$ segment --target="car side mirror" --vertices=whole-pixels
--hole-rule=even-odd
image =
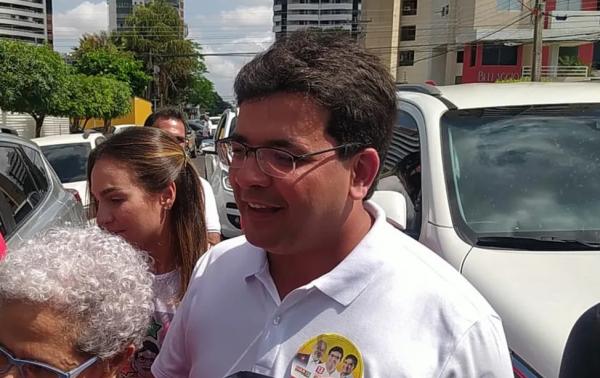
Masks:
[[[201,153],[205,155],[217,155],[217,153],[215,150],[214,146],[206,146],[208,147],[204,147],[201,149]]]
[[[388,222],[400,230],[406,230],[407,222],[407,212],[406,199],[403,194],[393,191],[387,191],[383,190],[381,191],[375,191],[371,199],[374,202],[383,209],[386,215]]]

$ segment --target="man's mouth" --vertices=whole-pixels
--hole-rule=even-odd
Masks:
[[[247,206],[251,211],[261,213],[272,213],[282,209],[282,207],[270,205],[269,204],[254,202],[247,202]]]

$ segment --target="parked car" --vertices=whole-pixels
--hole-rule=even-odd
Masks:
[[[87,183],[87,163],[90,152],[98,145],[107,138],[100,133],[94,132],[86,132],[81,134],[58,135],[32,139],[41,149],[55,171],[64,187],[74,191],[82,199],[82,203],[86,212],[89,208],[90,199]]]
[[[0,133],[0,232],[9,249],[14,248],[24,240],[32,238],[50,227],[68,224],[79,227],[85,223],[83,207],[80,200],[72,193],[64,189],[52,167],[36,144],[9,133]]]
[[[206,139],[210,137],[208,125],[207,126],[206,121],[200,120],[190,120],[188,123],[190,128],[195,132],[197,150],[198,148],[199,150],[202,143],[202,140]]]
[[[233,195],[233,190],[229,182],[228,167],[221,163],[215,151],[215,144],[218,140],[226,138],[232,134],[235,129],[237,116],[237,110],[226,110],[221,117],[214,136],[213,143],[204,142],[205,147],[201,150],[205,157],[205,170],[206,178],[211,184],[215,197],[221,223],[221,233],[225,238],[229,238],[241,235],[241,219],[239,211]]]
[[[413,236],[436,252],[465,276],[488,300],[502,318],[512,356],[516,377],[558,377],[562,369],[564,376],[599,376],[598,364],[578,364],[581,370],[575,375],[563,372],[570,369],[568,361],[599,352],[598,336],[593,347],[581,335],[597,333],[600,326],[598,315],[590,322],[577,320],[600,301],[600,85],[593,83],[518,83],[514,84],[474,84],[440,87],[421,85],[401,85],[398,89],[398,115],[390,152],[385,162],[382,177],[395,178],[402,189],[395,192],[378,192],[378,200],[392,210],[397,223]]]
[[[196,137],[196,133],[193,128],[188,125],[186,129],[186,151],[189,156],[193,158],[197,158],[197,153],[198,145],[196,141],[197,135]]]

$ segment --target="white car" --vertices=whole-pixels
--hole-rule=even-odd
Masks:
[[[81,199],[83,205],[86,210],[88,209],[90,200],[87,185],[87,163],[90,152],[98,145],[106,139],[105,136],[97,132],[86,132],[81,134],[58,135],[32,139],[41,149],[55,171],[64,187],[76,191]]]
[[[112,134],[117,134],[131,127],[141,127],[140,125],[130,124],[123,124],[121,125],[115,125],[111,127],[113,127],[113,131]]]
[[[406,232],[436,252],[465,276],[486,298],[502,318],[517,377],[600,376],[598,359],[591,363],[600,351],[600,240],[600,84],[589,83],[546,83],[474,84],[440,87],[409,85],[398,87],[398,116],[391,147],[378,188],[396,192],[378,192],[376,200],[392,210],[397,224],[406,228]],[[589,309],[588,317],[577,321]]]
[[[221,233],[226,238],[231,238],[242,234],[240,213],[234,198],[233,191],[229,181],[228,171],[228,167],[222,164],[216,154],[215,149],[216,141],[229,137],[235,129],[237,116],[237,110],[226,110],[221,117],[214,135],[214,144],[203,147],[201,150],[204,157],[206,178],[210,183],[214,193],[221,223]]]

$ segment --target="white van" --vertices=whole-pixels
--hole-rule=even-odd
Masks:
[[[600,294],[600,83],[572,83],[471,84],[442,87],[407,85],[398,87],[398,115],[390,152],[386,160],[379,189],[395,191],[378,193],[378,200],[395,211],[396,222],[409,234],[436,252],[465,276],[486,298],[502,318],[517,377],[600,376],[600,372],[585,370],[599,367],[594,361],[600,349],[600,316],[589,322],[578,320],[587,310],[599,312]]]

